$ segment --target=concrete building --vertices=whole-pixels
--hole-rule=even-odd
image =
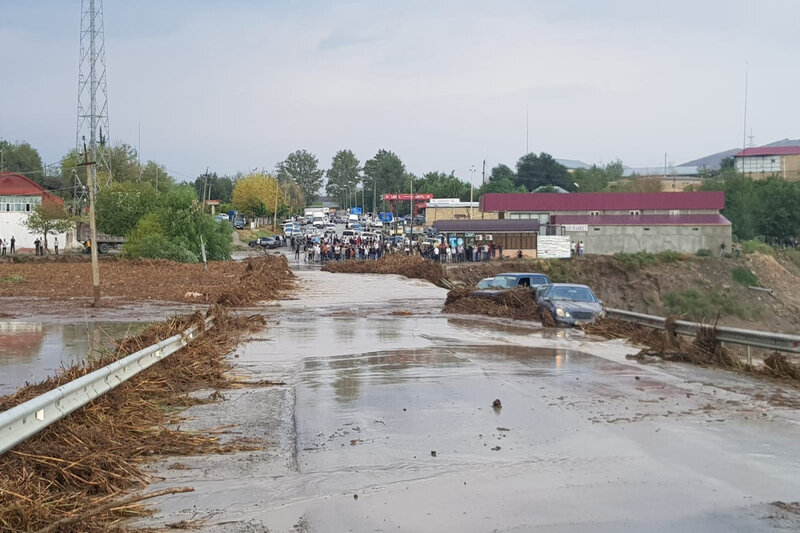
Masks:
[[[462,201],[456,198],[437,199],[428,200],[424,206],[425,212],[425,225],[432,226],[436,221],[443,220],[459,220],[481,218],[478,202],[468,202]],[[496,215],[491,217],[496,219]]]
[[[534,220],[545,226],[547,235],[569,235],[573,243],[583,241],[585,253],[613,254],[619,252],[632,253],[642,251],[656,252],[667,250],[694,253],[703,248],[718,252],[723,244],[726,250],[731,250],[731,223],[719,212],[724,206],[724,193],[720,191],[702,192],[620,193],[586,193],[564,194],[549,193],[519,194],[489,193],[481,197],[481,210],[497,213],[501,220]]]
[[[11,237],[15,237],[15,244],[17,251],[32,251],[34,247],[34,241],[43,236],[30,233],[24,224],[33,209],[44,201],[51,201],[63,204],[62,199],[52,195],[36,183],[21,174],[8,172],[0,173],[0,238],[10,241]],[[74,243],[74,231],[57,235],[61,250],[72,247]],[[52,247],[52,234],[48,239],[48,244]]]
[[[734,156],[735,168],[740,172],[754,179],[765,179],[773,176],[792,181],[800,180],[800,146],[762,146],[764,147],[747,148],[738,152]]]

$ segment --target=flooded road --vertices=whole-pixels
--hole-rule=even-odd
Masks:
[[[73,366],[90,358],[92,350],[99,350],[110,345],[113,340],[129,335],[134,335],[148,324],[143,322],[116,322],[52,323],[11,320],[0,320],[0,395],[13,394],[27,382],[35,383],[55,374],[60,368]]]
[[[772,504],[800,500],[800,429],[796,391],[718,371],[669,364],[641,365],[624,358],[637,350],[621,342],[592,339],[574,330],[542,330],[539,325],[441,315],[440,311],[446,292],[429,284],[392,276],[344,275],[301,270],[299,297],[268,311],[272,325],[239,347],[235,355],[238,372],[285,385],[223,391],[227,401],[190,408],[182,428],[200,429],[237,424],[229,438],[252,437],[264,440],[264,450],[224,456],[175,458],[156,466],[156,474],[165,478],[150,489],[192,485],[196,492],[160,498],[156,515],[136,524],[157,527],[192,519],[204,531],[326,532],[331,531],[485,532],[490,531],[781,531],[798,529],[800,522],[792,507]]]

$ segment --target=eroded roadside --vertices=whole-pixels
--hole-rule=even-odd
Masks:
[[[799,474],[796,456],[798,391],[732,373],[665,362],[643,365],[625,358],[639,350],[619,340],[604,341],[573,330],[542,329],[539,324],[440,314],[446,291],[424,282],[395,276],[343,275],[309,271],[299,273],[299,297],[269,311],[274,324],[238,347],[233,357],[237,370],[253,381],[268,380],[283,385],[246,387],[225,393],[227,402],[191,408],[186,413],[190,429],[220,428],[220,438],[255,437],[270,442],[264,450],[213,457],[202,456],[161,462],[154,474],[165,479],[153,488],[192,485],[196,492],[159,499],[159,513],[135,526],[193,525],[205,531],[369,531],[606,530],[610,531],[739,530],[778,530],[799,525],[790,502],[796,501]]]

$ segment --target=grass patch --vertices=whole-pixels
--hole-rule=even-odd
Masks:
[[[745,267],[739,266],[733,268],[731,272],[731,276],[734,281],[746,287],[753,286],[759,286],[759,282],[757,277],[752,271]]]
[[[627,253],[617,253],[613,255],[625,270],[636,271],[651,265],[660,264],[674,263],[685,258],[680,253],[673,251],[665,251],[655,254],[643,251],[631,254]]]
[[[713,252],[709,249],[699,249],[695,254],[699,257],[709,257],[713,256]]]
[[[665,293],[663,297],[664,311],[667,316],[679,315],[691,321],[706,322],[712,322],[718,317],[735,316],[745,320],[757,319],[760,314],[756,309],[749,308],[738,299],[725,294],[718,290],[707,291],[702,293],[696,289],[688,289],[681,292],[673,291]]]
[[[14,276],[0,277],[0,283],[17,283],[25,281],[23,277],[18,275],[12,275]]]
[[[240,240],[245,244],[260,237],[273,237],[274,235],[271,230],[267,230],[261,228],[254,230],[238,230]]]
[[[793,249],[786,249],[781,253],[795,266],[800,269],[800,251]]]
[[[753,240],[746,241],[742,241],[740,245],[742,252],[746,254],[749,254],[757,252],[773,256],[775,255],[775,249],[771,246],[765,243],[759,241]]]

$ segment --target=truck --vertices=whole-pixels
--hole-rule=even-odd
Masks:
[[[307,207],[304,211],[304,215],[307,219],[312,220],[316,217],[322,217],[324,218],[327,214],[327,210],[322,207]]]
[[[125,242],[125,238],[121,236],[114,236],[99,232],[97,232],[97,247],[98,253],[106,253],[112,249],[116,249]],[[77,225],[76,236],[77,240],[83,244],[86,252],[91,252],[90,245],[91,238],[90,227],[89,223],[81,222]]]

